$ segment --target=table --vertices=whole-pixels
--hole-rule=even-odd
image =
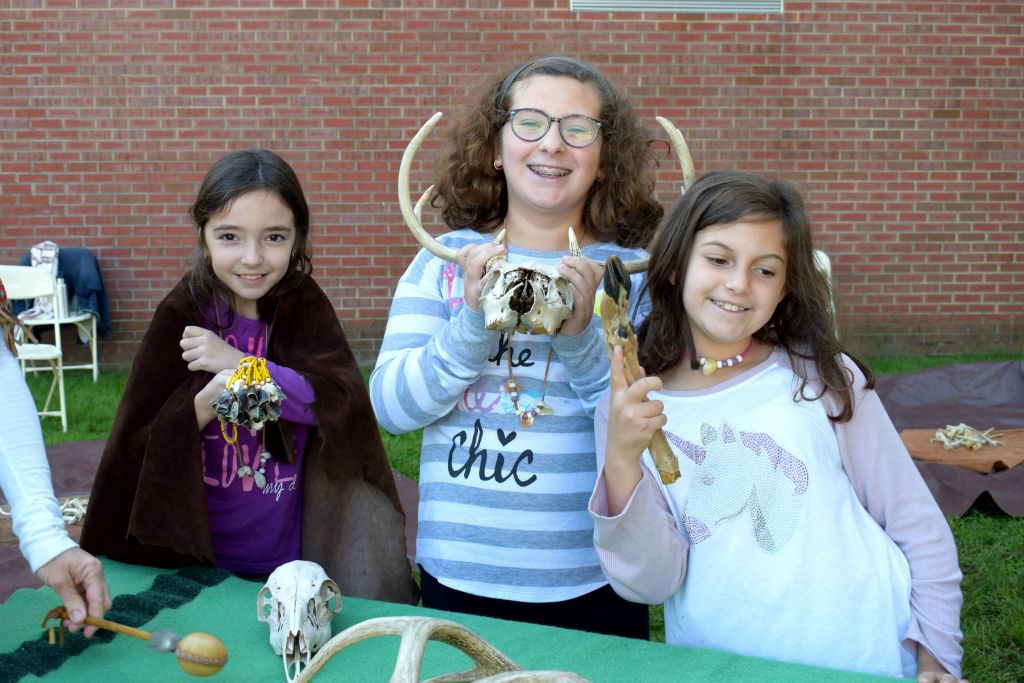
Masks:
[[[403,605],[344,597],[342,610],[333,621],[334,634],[372,617],[414,615],[447,618],[473,630],[525,669],[557,669],[576,672],[596,683],[675,681],[786,681],[792,683],[864,682],[894,679],[756,659],[717,651],[690,649],[631,639],[438,611]],[[106,618],[147,631],[168,628],[180,635],[203,630],[223,640],[230,654],[227,666],[210,681],[278,682],[284,680],[282,661],[269,647],[267,625],[256,620],[256,597],[261,585],[211,568],[160,569],[103,561],[115,605]],[[100,630],[90,642],[78,634],[68,634],[65,649],[47,645],[41,622],[46,612],[60,603],[48,588],[17,590],[0,608],[0,681],[19,681],[27,663],[50,670],[40,675],[39,680],[111,683],[117,681],[197,681],[180,670],[174,655],[154,652],[141,640]],[[388,682],[397,656],[398,637],[379,637],[353,645],[330,660],[313,681]],[[424,678],[472,667],[469,658],[446,644],[431,641],[426,650],[422,674]]]

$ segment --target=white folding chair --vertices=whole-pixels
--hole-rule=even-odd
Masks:
[[[55,344],[33,343],[27,338],[16,344],[16,351],[24,373],[45,369],[35,364],[46,363],[54,375],[43,408],[39,412],[39,416],[60,416],[63,431],[67,432],[67,418],[65,392],[63,377],[63,360],[57,303],[57,282],[53,274],[46,269],[23,266],[0,265],[0,280],[3,281],[9,300],[33,300],[37,298],[53,298],[55,315],[51,320],[55,340]],[[58,395],[59,410],[51,410],[50,405],[53,399],[55,390]]]
[[[90,349],[91,363],[65,364],[63,370],[91,370],[94,383],[98,380],[97,324],[95,316],[89,313],[80,311],[69,311],[69,303],[66,299],[67,291],[62,282],[58,277],[54,309],[54,317],[44,316],[30,318],[23,321],[25,327],[31,329],[37,326],[51,326],[55,321],[58,326],[68,324],[72,324],[76,327],[79,339],[88,343]]]

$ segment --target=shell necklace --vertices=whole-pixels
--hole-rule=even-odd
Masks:
[[[753,344],[753,337],[751,337],[746,348],[740,353],[728,358],[720,360],[703,356],[698,356],[698,361],[701,367],[701,370],[705,376],[710,376],[723,367],[733,367],[742,363],[744,359],[751,349]]]

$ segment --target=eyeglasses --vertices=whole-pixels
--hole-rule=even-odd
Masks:
[[[520,139],[527,142],[540,141],[548,132],[553,121],[558,123],[558,131],[563,141],[568,145],[575,148],[586,148],[596,141],[603,124],[595,119],[581,114],[576,114],[560,118],[552,117],[540,110],[529,108],[511,109],[508,113],[513,133]]]

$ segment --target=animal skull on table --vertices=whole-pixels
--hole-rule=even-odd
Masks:
[[[291,683],[321,646],[331,639],[331,620],[341,609],[341,596],[339,586],[329,578],[321,566],[311,561],[297,560],[282,565],[273,571],[257,596],[257,616],[259,621],[269,623],[269,640],[274,652],[282,657],[286,679]],[[334,597],[334,605],[329,604]]]
[[[480,302],[487,329],[554,335],[572,312],[573,300],[568,281],[557,272],[557,265],[551,266],[538,263],[509,264],[503,257],[488,262]],[[429,199],[434,186],[427,188],[413,208],[411,201],[409,173],[412,161],[421,144],[443,115],[437,111],[420,129],[410,142],[401,160],[398,183],[400,208],[407,226],[423,247],[445,261],[456,262],[457,251],[440,243],[423,228],[420,219],[421,208]],[[657,121],[666,131],[679,158],[684,176],[683,192],[694,180],[693,163],[682,135],[667,119],[657,116]],[[647,258],[623,263],[627,273],[638,273],[647,269]],[[570,251],[577,256],[581,253],[571,226],[569,232]],[[505,234],[502,229],[495,242],[500,244]]]

